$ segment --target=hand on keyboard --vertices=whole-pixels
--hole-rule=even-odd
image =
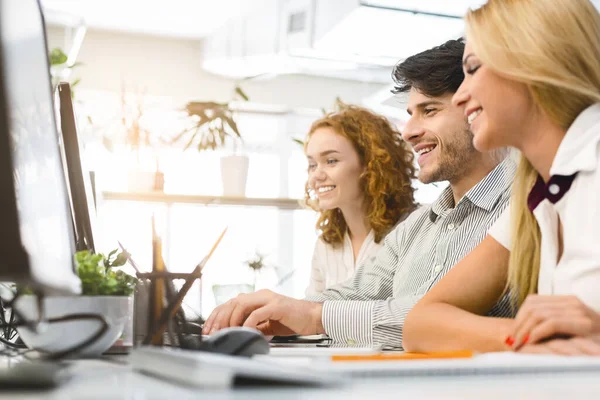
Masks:
[[[204,324],[203,333],[208,334],[230,326],[244,326],[258,329],[265,335],[288,335],[295,334],[308,335],[325,333],[322,324],[321,318],[322,304],[299,300],[277,294],[268,290],[262,290],[251,294],[242,294],[215,309]]]

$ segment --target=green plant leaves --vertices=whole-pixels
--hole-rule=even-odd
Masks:
[[[231,116],[227,115],[223,115],[222,118],[229,126],[234,133],[240,138],[241,138],[241,135],[239,131],[236,123]]]
[[[59,70],[64,69],[69,71],[73,71],[73,69],[84,64],[80,62],[75,62],[71,64],[67,64],[68,58],[67,54],[63,50],[59,48],[53,48],[48,54],[49,63],[51,67],[55,67]],[[59,82],[63,79],[62,75],[59,73],[52,76],[52,83],[53,91],[58,86]],[[75,99],[75,92],[73,89],[80,83],[80,79],[75,79],[70,83],[71,89],[71,97]],[[51,68],[51,74],[52,72],[53,68]]]
[[[126,254],[123,252],[117,255],[114,260],[111,264],[110,267],[117,267],[122,266],[127,262],[129,258],[129,254]]]
[[[257,271],[261,270],[265,265],[264,262],[265,256],[261,254],[258,252],[256,252],[253,258],[244,262],[248,265],[252,270]]]
[[[185,109],[190,117],[196,117],[194,125],[184,131],[177,134],[171,139],[171,143],[175,143],[181,140],[186,140],[185,150],[193,146],[200,151],[211,149],[213,150],[220,146],[224,146],[227,137],[232,137],[236,139],[243,140],[234,116],[234,110],[230,107],[231,103],[222,103],[211,101],[205,102],[191,102],[187,103]],[[249,98],[241,88],[236,86],[234,90],[234,95],[245,101],[249,101]]]
[[[303,140],[295,138],[292,138],[292,141],[298,144],[303,148],[304,148],[305,142]]]
[[[245,101],[249,101],[249,99],[248,97],[239,86],[236,86],[234,90],[234,92],[238,95]]]
[[[51,66],[58,65],[66,63],[66,62],[68,58],[66,54],[59,48],[56,48],[52,49],[49,55],[49,59],[50,63]]]
[[[118,250],[113,250],[106,256],[102,254],[93,254],[88,251],[80,251],[75,254],[75,259],[77,267],[77,272],[82,284],[82,295],[95,296],[99,295],[116,296],[128,296],[133,294],[137,282],[136,278],[120,270],[115,270],[114,267],[123,266],[128,259],[129,254],[124,252],[118,253]]]

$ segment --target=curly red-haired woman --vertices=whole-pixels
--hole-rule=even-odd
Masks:
[[[308,161],[308,179],[305,196],[308,204],[320,213],[317,224],[320,235],[315,246],[311,276],[307,294],[315,294],[352,277],[356,268],[362,263],[373,257],[381,245],[384,237],[394,226],[416,208],[413,193],[412,180],[415,176],[412,151],[404,143],[398,130],[384,117],[358,106],[341,105],[341,109],[314,122],[310,129],[305,145],[305,151]]]

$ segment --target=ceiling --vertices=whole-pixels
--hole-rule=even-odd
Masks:
[[[154,35],[187,38],[199,38],[207,36],[229,20],[245,13],[252,7],[256,9],[260,2],[256,0],[40,0],[44,8],[74,16],[85,20],[88,27],[109,30],[142,33]],[[363,4],[378,7],[420,11],[461,17],[469,7],[476,7],[483,4],[486,0],[362,0]],[[61,23],[50,18],[49,23]],[[592,0],[599,7],[600,0]],[[335,0],[339,1],[357,1],[355,0]]]
[[[378,7],[384,7],[392,9],[401,9],[410,10],[462,17],[470,7],[477,7],[486,2],[486,0],[365,0],[361,3]]]
[[[48,22],[61,24],[62,14],[69,14],[76,18],[83,18],[89,28],[139,33],[162,36],[186,38],[201,38],[213,32],[231,18],[244,14],[254,1],[236,0],[41,0],[42,7],[53,12],[47,16]]]
[[[85,20],[88,27],[109,30],[142,33],[154,35],[187,38],[199,38],[207,36],[229,20],[245,13],[252,7],[257,8],[258,0],[40,0],[44,8],[72,15]],[[372,0],[361,2],[376,7],[415,10],[458,16],[462,16],[469,7],[479,5],[486,0]],[[60,21],[54,21],[49,17],[49,23],[60,23]]]
[[[486,0],[41,0],[49,24],[79,25],[83,22],[89,28],[189,39],[214,38],[223,26],[239,27],[238,19],[250,20],[249,16],[257,13],[261,15],[276,14],[275,8],[287,7],[291,4],[327,4],[325,15],[334,14],[344,7],[356,7],[356,10],[347,15],[343,20],[327,25],[327,33],[315,40],[311,48],[288,50],[289,54],[295,56],[292,69],[299,73],[369,82],[390,83],[390,67],[399,60],[462,34],[464,24],[460,19],[469,8],[475,8],[483,4]],[[262,31],[274,23],[265,19],[262,23],[252,25],[254,29],[238,40],[232,48],[240,47],[245,41],[248,48],[264,47],[264,43],[275,43],[277,37],[266,36]],[[217,66],[217,71],[223,72],[236,66],[232,62]],[[346,63],[343,68],[323,67],[324,63],[333,64]],[[278,71],[266,69],[256,75],[262,75]],[[300,68],[302,63],[311,62],[304,68]],[[269,62],[269,68],[273,69],[274,63]],[[253,53],[244,51],[244,57]],[[335,6],[329,6],[330,2],[336,1]],[[600,0],[592,0],[597,6]],[[237,68],[249,72],[249,68]]]

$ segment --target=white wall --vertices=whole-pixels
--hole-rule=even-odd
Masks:
[[[210,100],[227,101],[236,82],[201,71],[201,41],[165,38],[97,30],[88,30],[77,60],[83,63],[73,75],[82,78],[79,88],[84,89],[120,92],[122,83],[128,88],[140,91],[146,89],[149,95],[168,96],[185,100]],[[362,99],[381,89],[383,85],[335,79],[294,75],[288,75],[266,80],[245,81],[242,85],[252,102],[281,105],[292,108],[330,108],[337,96],[350,103],[360,103]],[[49,47],[64,47],[64,28],[50,26],[48,29]]]

